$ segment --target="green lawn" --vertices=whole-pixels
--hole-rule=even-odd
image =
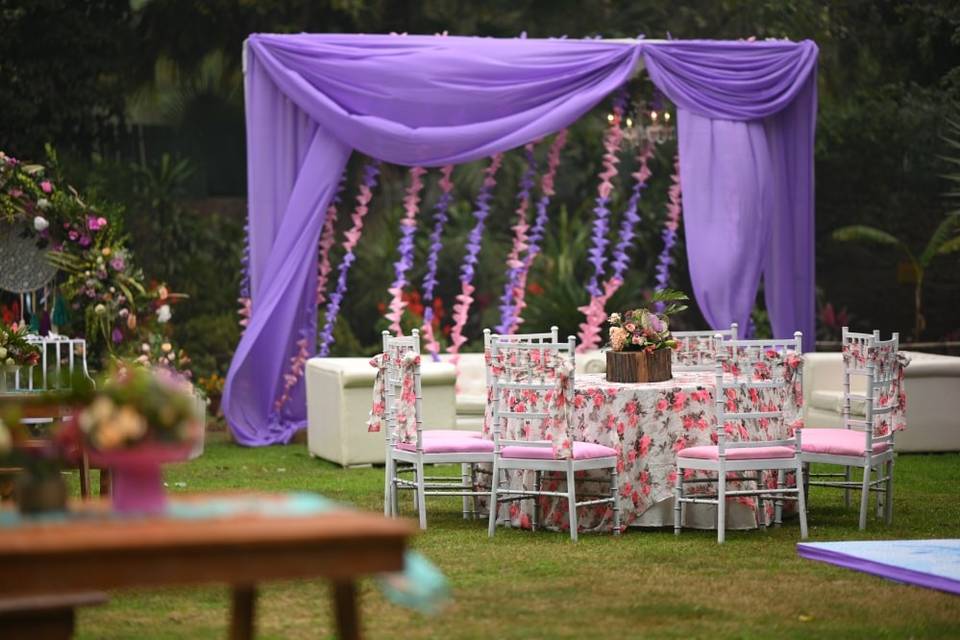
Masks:
[[[430,530],[415,539],[415,545],[445,572],[453,586],[455,602],[439,616],[428,617],[388,604],[371,583],[363,586],[362,614],[368,638],[690,638],[933,638],[960,637],[960,598],[798,558],[794,549],[800,533],[794,519],[779,529],[729,533],[726,545],[717,546],[714,532],[685,531],[679,539],[668,530],[630,531],[618,539],[606,534],[582,536],[578,545],[559,533],[500,530],[494,540],[487,539],[485,522],[460,520],[458,500],[428,502]],[[304,444],[253,450],[234,446],[217,433],[200,460],[168,468],[167,481],[173,493],[228,489],[309,490],[370,510],[382,510],[382,469],[342,469],[309,457]],[[856,511],[843,509],[839,492],[816,490],[811,494],[811,540],[960,537],[960,454],[944,455],[905,455],[898,458],[894,525],[888,528],[871,519],[866,534],[856,531]],[[82,611],[79,618],[80,639],[224,638],[227,614],[226,587],[116,592],[107,606]],[[258,626],[261,638],[333,638],[327,587],[321,580],[266,584],[259,593]]]

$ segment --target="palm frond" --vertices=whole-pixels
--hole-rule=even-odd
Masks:
[[[937,255],[944,255],[959,251],[960,251],[960,235],[958,235],[940,245],[936,252]]]
[[[930,262],[939,252],[940,247],[952,237],[955,230],[960,229],[960,214],[952,214],[946,216],[937,227],[920,257],[921,264],[926,267]]]
[[[852,225],[836,229],[832,235],[833,239],[837,241],[848,242],[867,242],[895,246],[904,246],[901,240],[886,231],[865,225]]]

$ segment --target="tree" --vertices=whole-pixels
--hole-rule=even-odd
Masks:
[[[843,227],[833,232],[833,239],[840,241],[868,242],[897,248],[905,256],[912,268],[914,283],[915,318],[913,340],[918,341],[926,323],[922,310],[922,292],[924,276],[935,257],[960,251],[960,234],[953,234],[960,229],[960,213],[952,213],[946,216],[934,232],[918,257],[906,243],[888,232],[866,225],[855,225]]]
[[[122,119],[128,86],[126,71],[134,35],[130,28],[131,13],[129,0],[35,0],[30,2],[0,1],[0,97],[0,132],[4,151],[20,157],[41,158],[45,143],[51,143],[61,150],[75,150],[85,155]]]

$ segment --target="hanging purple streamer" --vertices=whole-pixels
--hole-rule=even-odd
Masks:
[[[241,298],[249,298],[251,294],[250,287],[251,283],[250,270],[250,228],[248,222],[244,227],[244,245],[241,257],[241,277],[239,294]]]
[[[509,266],[500,305],[501,319],[496,331],[501,334],[509,334],[518,310],[515,301],[515,290],[519,283],[524,263],[520,260],[519,251],[523,248],[516,246],[518,242],[525,244],[525,229],[519,229],[517,233],[514,249],[518,254],[514,257],[516,263]],[[520,186],[517,198],[518,202],[518,215],[524,217],[530,201],[537,170],[533,143],[525,147],[526,168],[520,182]],[[526,223],[523,219],[518,219],[517,224],[523,227]]]
[[[591,247],[588,253],[590,263],[595,267],[586,288],[593,298],[602,295],[600,282],[604,275],[606,260],[606,249],[609,244],[608,236],[610,211],[608,207],[612,178],[616,176],[617,154],[622,137],[620,122],[627,97],[625,88],[621,87],[615,96],[611,124],[605,135],[604,144],[605,150],[603,170],[600,174],[601,179],[594,209],[594,219],[592,229]]]
[[[430,352],[434,361],[439,361],[439,347],[432,338],[432,325],[434,317],[433,301],[435,289],[438,283],[437,278],[438,261],[440,252],[442,248],[442,233],[449,219],[448,212],[449,207],[453,200],[451,175],[453,170],[453,165],[447,165],[441,169],[441,178],[439,182],[442,193],[435,206],[433,215],[434,225],[429,238],[429,247],[427,261],[427,270],[422,283],[422,300],[424,307],[424,332],[428,338],[427,348]]]
[[[664,246],[659,256],[655,270],[655,290],[664,289],[668,287],[671,266],[673,262],[671,252],[676,242],[680,219],[682,211],[681,202],[681,189],[679,173],[679,160],[675,155],[674,164],[674,172],[671,178],[672,182],[668,192],[667,217],[662,235]],[[663,311],[666,303],[658,302],[653,305],[658,313]]]
[[[568,131],[564,129],[559,132],[552,145],[548,157],[548,168],[541,181],[541,195],[537,203],[537,210],[533,226],[529,235],[527,253],[524,268],[525,273],[529,270],[536,256],[539,252],[549,218],[548,210],[552,197],[555,193],[554,180],[560,159],[560,154],[566,143]]]
[[[496,173],[502,161],[502,154],[498,154],[493,157],[490,165],[485,172],[485,178],[476,200],[476,207],[473,214],[476,222],[469,235],[465,248],[466,253],[460,271],[460,282],[466,284],[471,284],[474,277],[486,221],[489,216],[490,202],[493,196],[493,190],[496,184]]]
[[[648,162],[653,153],[652,145],[647,144],[638,155],[640,165],[633,175],[634,183],[631,195],[621,223],[618,242],[613,251],[613,258],[612,262],[613,274],[612,279],[621,282],[624,278],[625,272],[630,263],[628,252],[636,235],[635,229],[641,218],[638,212],[638,207],[649,178],[651,174],[648,166]]]
[[[356,258],[353,250],[362,228],[362,220],[367,212],[371,192],[377,186],[380,169],[379,161],[371,161],[364,167],[361,192],[357,199],[358,204],[352,216],[354,226],[347,234],[347,239],[344,244],[346,251],[338,267],[338,276],[336,288],[330,295],[326,311],[325,324],[320,336],[319,356],[328,357],[333,340],[333,332],[346,290],[349,271]]]

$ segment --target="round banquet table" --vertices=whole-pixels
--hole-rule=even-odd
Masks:
[[[715,418],[714,394],[715,384],[714,374],[707,372],[676,372],[672,379],[664,382],[623,384],[606,381],[605,374],[577,374],[575,381],[575,439],[613,447],[620,451],[619,472],[621,523],[625,526],[673,526],[673,490],[676,474],[675,460],[677,451],[688,446],[711,444]],[[727,529],[755,528],[758,524],[753,498],[742,497],[728,501]],[[548,527],[562,530],[567,524],[566,499],[540,498],[541,522]],[[579,508],[578,519],[581,530],[609,529],[613,511],[606,505]],[[712,505],[689,505],[684,506],[684,526],[699,528],[716,528],[716,508]],[[589,471],[578,482],[578,499],[587,494],[609,494],[609,471]],[[503,505],[500,517],[515,526],[528,527],[531,521],[533,501]],[[510,475],[511,488],[533,487],[533,473],[520,471]],[[544,490],[565,490],[563,479],[544,478]],[[772,512],[772,504],[767,500],[765,511]]]

